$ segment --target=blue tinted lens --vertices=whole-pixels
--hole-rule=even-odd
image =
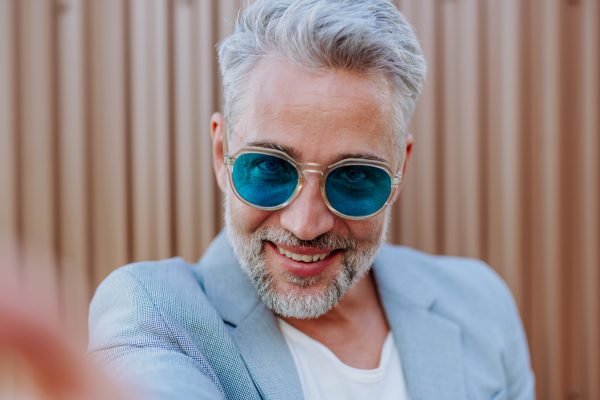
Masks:
[[[293,194],[296,188],[298,181],[298,173],[294,166],[289,162],[278,157],[257,153],[246,153],[237,158],[233,167],[232,177],[234,186],[241,197],[250,203],[262,207],[273,207],[278,206],[286,202]]]
[[[375,213],[383,207],[389,196],[391,189],[391,177],[385,170],[373,166],[357,165],[344,166],[339,167],[329,173],[325,183],[326,195],[332,207],[341,214],[354,217],[362,217]]]

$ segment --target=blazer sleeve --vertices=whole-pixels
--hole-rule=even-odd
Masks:
[[[89,326],[90,341],[88,350],[90,354],[114,380],[128,392],[130,398],[159,400],[196,399],[216,400],[225,398],[224,393],[213,370],[199,350],[183,345],[181,340],[187,333],[180,331],[162,315],[141,283],[125,268],[121,268],[110,275],[99,287],[90,305]]]

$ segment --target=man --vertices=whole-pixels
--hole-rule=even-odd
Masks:
[[[216,113],[211,121],[216,178],[226,197],[226,230],[219,235],[198,264],[190,266],[180,259],[130,265],[113,273],[99,288],[90,308],[90,349],[103,363],[140,389],[143,398],[170,399],[226,398],[231,399],[531,399],[534,395],[527,345],[515,305],[504,283],[485,264],[473,260],[430,256],[413,250],[383,245],[391,206],[397,198],[414,139],[405,132],[425,75],[425,63],[414,33],[398,11],[385,0],[257,0],[243,13],[235,32],[220,45],[219,56],[225,90],[225,116]]]

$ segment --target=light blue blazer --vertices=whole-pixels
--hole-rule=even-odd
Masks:
[[[261,301],[249,279],[241,269],[225,234],[221,232],[198,264],[190,265],[180,258],[131,264],[115,271],[100,285],[91,303],[89,322],[90,334],[89,350],[108,372],[138,389],[139,399],[304,399],[294,361],[272,313]],[[484,263],[470,259],[428,255],[408,248],[385,245],[374,263],[374,273],[382,304],[399,350],[408,389],[412,400],[513,399],[534,399],[534,382],[525,335],[513,298],[503,281]]]

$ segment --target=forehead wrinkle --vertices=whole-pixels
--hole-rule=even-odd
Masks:
[[[324,95],[322,96],[311,96],[313,99],[306,99],[301,102],[297,102],[293,101],[297,97],[291,96],[292,101],[282,101],[277,102],[271,101],[270,97],[264,96],[263,98],[268,106],[260,110],[271,109],[276,113],[287,108],[300,109],[306,109],[313,111],[324,113],[338,112],[348,114],[354,114],[358,103],[358,107],[376,114],[377,113],[388,114],[390,110],[388,105],[380,99],[376,101],[366,101],[364,97],[360,96],[350,96]],[[343,100],[335,104],[339,107],[332,108],[330,104],[325,104],[329,101],[338,99]]]
[[[248,122],[252,122],[251,125],[253,130],[269,129],[275,121],[283,125],[278,129],[286,130],[282,127],[286,125],[300,128],[303,132],[308,133],[318,131],[325,135],[330,135],[343,136],[344,132],[351,131],[357,131],[365,133],[372,127],[376,127],[372,133],[384,136],[388,131],[382,119],[373,114],[369,115],[357,122],[356,126],[350,127],[344,126],[346,115],[355,116],[356,112],[343,110],[321,110],[316,107],[305,106],[319,112],[319,117],[312,117],[309,115],[300,118],[288,109],[263,111],[252,114],[253,115]],[[393,136],[393,132],[389,132],[389,135]]]
[[[323,103],[325,99],[342,99],[349,102],[353,99],[360,102],[362,106],[371,109],[377,109],[386,113],[391,110],[391,90],[388,80],[381,74],[364,74],[353,71],[339,70],[308,71],[282,60],[270,60],[264,59],[259,62],[260,68],[255,68],[251,85],[246,95],[250,95],[249,104],[262,101],[269,104],[271,99],[270,94],[276,92],[287,91],[291,99],[302,98],[306,94],[315,99],[314,104]],[[312,86],[305,87],[296,82],[290,81],[287,74],[297,71],[300,75],[302,80],[306,80],[306,76],[311,76],[319,80],[319,87],[327,95],[314,96]],[[363,81],[367,81],[372,85],[361,85],[355,88],[359,91],[349,94],[346,90],[347,86],[338,82],[346,76],[358,77]],[[284,66],[286,72],[282,72],[275,67]],[[293,101],[277,104],[296,105]],[[374,101],[364,101],[369,98]]]
[[[286,104],[279,104],[274,107],[267,107],[253,114],[259,119],[264,119],[268,121],[276,121],[298,126],[322,125],[327,126],[331,131],[331,124],[336,120],[344,124],[344,119],[348,116],[356,116],[356,109],[334,108],[321,107],[311,104],[298,104],[294,105]],[[371,126],[384,124],[384,120],[376,112],[368,113],[360,120],[356,129],[363,129],[362,126]],[[300,119],[298,114],[304,114]],[[303,109],[308,112],[303,113]],[[381,125],[380,128],[385,128]],[[379,133],[382,130],[378,129]]]

